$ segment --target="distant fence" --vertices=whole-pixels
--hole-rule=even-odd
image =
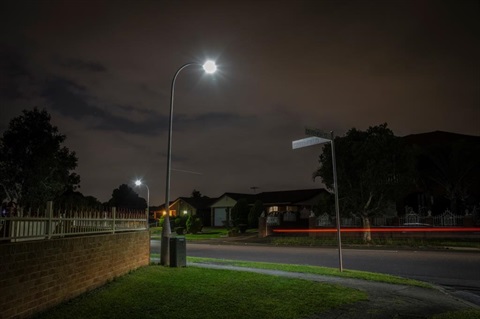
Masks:
[[[63,211],[54,211],[52,202],[48,202],[45,213],[25,214],[20,209],[16,216],[0,217],[0,241],[7,241],[14,242],[30,240],[40,240],[70,236],[74,236],[92,234],[113,233],[127,231],[135,231],[146,230],[148,227],[148,219],[145,211],[133,210],[123,210],[112,208],[110,210],[84,211],[79,210]]]
[[[447,211],[443,214],[438,216],[425,216],[411,212],[402,216],[396,217],[391,217],[379,216],[370,218],[370,223],[372,227],[393,226],[430,226],[434,227],[457,226],[461,227],[463,226],[468,227],[478,225],[480,224],[480,218],[475,215],[457,215]],[[316,226],[323,227],[331,227],[336,225],[336,219],[325,213],[316,218]],[[341,218],[341,227],[359,227],[363,226],[361,217],[351,217],[349,218]]]
[[[444,227],[454,226],[465,227],[480,226],[480,216],[478,213],[462,215],[454,214],[447,210],[441,215],[435,216],[418,214],[412,211],[409,212],[404,215],[391,217],[381,216],[372,217],[369,219],[371,227],[398,226],[421,226]],[[306,218],[302,218],[290,212],[291,213],[278,213],[266,216],[266,224],[271,227],[282,227],[290,225],[299,226],[303,224],[302,221]],[[332,227],[336,226],[336,218],[326,213],[316,217],[316,227]],[[341,227],[362,227],[363,223],[362,218],[358,216],[341,217]]]

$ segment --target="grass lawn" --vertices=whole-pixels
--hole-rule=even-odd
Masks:
[[[117,279],[101,288],[88,293],[39,315],[34,318],[67,318],[71,319],[80,318],[166,318],[171,319],[190,318],[194,319],[227,318],[231,319],[268,318],[284,319],[291,318],[304,318],[347,303],[352,303],[367,299],[367,295],[360,291],[335,285],[245,272],[206,269],[193,267],[183,268],[170,268],[158,266],[147,266]]]
[[[196,257],[187,257],[187,262],[200,263],[210,263],[252,268],[269,269],[283,271],[331,276],[360,279],[395,284],[409,285],[427,288],[432,288],[429,284],[424,282],[385,274],[362,271],[350,270],[346,269],[342,272],[335,268],[313,266],[305,265],[287,264],[260,262],[255,262],[231,260]]]
[[[443,249],[446,247],[455,247],[480,248],[480,241],[477,239],[464,238],[466,239],[430,238],[398,238],[394,239],[388,238],[374,238],[371,243],[367,244],[363,243],[362,239],[358,238],[352,238],[344,237],[342,240],[342,245],[347,246],[374,247],[376,246],[402,248],[400,247],[411,248],[436,248]],[[272,237],[268,243],[272,245],[283,246],[333,246],[337,245],[337,241],[335,237],[328,238],[301,236],[302,237],[291,236],[286,237]]]
[[[200,233],[194,234],[186,234],[184,235],[187,240],[200,240],[213,239],[217,238],[226,237],[228,233],[228,230],[224,228],[212,228],[204,227]],[[151,237],[153,239],[161,239],[161,233],[162,227],[152,227],[151,229],[150,227]]]

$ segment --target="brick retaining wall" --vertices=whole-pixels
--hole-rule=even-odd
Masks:
[[[40,311],[44,310],[102,285],[114,278],[125,274],[132,270],[149,264],[150,240],[148,231],[64,238],[49,240],[9,243],[0,244],[0,319],[15,318],[26,318]]]

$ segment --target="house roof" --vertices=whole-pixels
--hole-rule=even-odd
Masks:
[[[246,199],[248,203],[253,203],[256,199],[256,194],[251,194],[235,193],[231,193],[227,192],[222,195],[222,197],[225,196],[227,196],[237,201],[241,199]]]
[[[198,210],[207,209],[219,198],[212,198],[205,196],[203,196],[198,198],[186,197],[181,197],[179,198]]]
[[[256,199],[261,200],[265,204],[295,204],[301,202],[306,201],[315,197],[322,193],[328,193],[325,189],[321,188],[322,189],[313,189],[293,190],[281,191],[267,192],[263,192],[258,194]]]
[[[265,205],[283,204],[284,205],[290,204],[294,204],[306,201],[315,197],[322,193],[328,193],[325,189],[314,189],[292,190],[281,191],[263,192],[256,194],[230,193],[224,193],[219,199],[225,196],[227,196],[237,201],[241,199],[246,199],[249,204],[253,204],[256,200],[260,200]]]
[[[480,142],[480,136],[476,136],[460,134],[456,133],[441,131],[434,131],[432,132],[423,133],[417,134],[413,134],[402,137],[408,143],[422,146],[436,144],[450,143],[462,140],[469,142]]]

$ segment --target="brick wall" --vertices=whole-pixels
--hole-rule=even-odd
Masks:
[[[104,284],[113,278],[123,275],[132,270],[149,264],[150,243],[148,231],[140,231],[101,235],[66,238],[60,239],[0,244],[0,319],[15,318],[25,318]]]

